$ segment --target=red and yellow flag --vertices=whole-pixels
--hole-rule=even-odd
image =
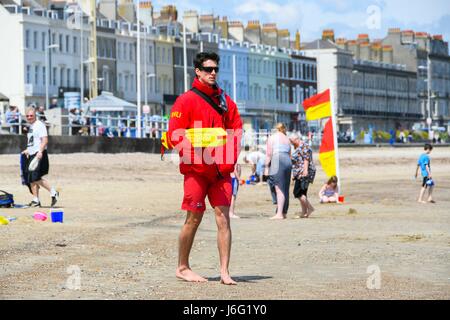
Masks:
[[[331,117],[327,122],[325,126],[323,134],[322,141],[319,151],[319,160],[324,171],[328,177],[336,176],[336,159],[333,129]]]
[[[306,121],[316,120],[328,117],[331,117],[332,113],[331,108],[330,89],[328,89],[322,93],[316,95],[307,99],[303,102],[303,106],[305,111],[306,117]]]

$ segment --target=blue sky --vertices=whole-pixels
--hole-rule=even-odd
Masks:
[[[240,20],[246,23],[247,20],[259,20],[263,23],[274,22],[281,28],[288,28],[293,34],[298,28],[302,35],[302,41],[309,41],[319,38],[323,29],[328,28],[334,28],[337,37],[355,38],[360,33],[368,33],[372,39],[382,38],[390,27],[398,27],[402,29],[410,29],[427,32],[434,34],[443,34],[446,41],[450,41],[450,3],[446,0],[357,0],[289,0],[285,1],[277,0],[225,0],[221,1],[201,0],[174,0],[170,1],[164,0],[153,0],[155,10],[159,10],[163,5],[172,4],[177,5],[180,21],[184,10],[194,9],[203,14],[214,13],[214,15],[227,16],[229,20]]]

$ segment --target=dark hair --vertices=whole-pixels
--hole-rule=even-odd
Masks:
[[[195,68],[197,68],[201,69],[201,66],[202,68],[204,62],[208,60],[212,60],[219,64],[220,60],[220,59],[219,55],[214,52],[201,52],[197,54],[194,60],[194,64]]]
[[[426,145],[425,143],[424,149],[425,151],[430,150],[430,152],[433,148],[433,146],[432,145],[427,143]]]
[[[336,183],[337,185],[338,181],[338,178],[335,176],[333,176],[328,180],[327,185],[331,185],[332,183]]]

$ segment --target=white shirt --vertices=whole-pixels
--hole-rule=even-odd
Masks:
[[[44,123],[38,120],[36,120],[30,127],[27,136],[28,137],[27,150],[30,155],[33,155],[39,152],[41,143],[43,138],[48,136],[47,131],[47,130]]]
[[[247,155],[247,160],[251,163],[256,165],[261,159],[265,159],[265,154],[261,152],[257,151],[256,152],[252,152]]]

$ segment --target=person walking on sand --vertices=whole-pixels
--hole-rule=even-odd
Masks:
[[[417,167],[416,166],[415,178],[417,179],[419,169],[420,168],[423,179],[422,183],[422,187],[419,194],[418,203],[435,203],[432,197],[434,186],[434,181],[432,180],[431,169],[431,165],[430,154],[434,148],[429,144],[425,144],[424,149],[425,152],[419,157]],[[428,189],[428,197],[427,202],[423,200],[423,198],[427,189]]]
[[[187,211],[187,216],[179,237],[179,255],[176,276],[181,279],[190,282],[207,282],[205,278],[192,271],[189,262],[189,256],[197,230],[201,222],[206,208],[205,201],[206,195],[214,210],[218,233],[217,238],[220,262],[221,283],[228,285],[236,284],[229,274],[229,266],[232,238],[229,213],[232,195],[231,176],[238,158],[242,133],[242,122],[235,102],[218,87],[217,82],[220,58],[215,52],[201,52],[196,55],[194,62],[196,77],[193,82],[192,89],[178,97],[172,109],[169,122],[169,129],[167,133],[167,147],[178,149],[180,157],[180,171],[184,176],[184,196],[181,209]],[[203,130],[212,130],[212,128],[221,128],[227,130],[225,144],[221,146],[209,147],[194,147],[185,131],[192,128]]]
[[[295,216],[295,218],[308,218],[314,210],[314,208],[309,201],[307,195],[309,184],[313,183],[316,172],[312,157],[312,151],[308,144],[305,143],[298,134],[294,134],[289,138],[295,149],[292,156],[293,170],[293,179],[295,180],[294,193],[295,198],[299,199],[303,213],[299,216]]]
[[[50,192],[51,196],[51,207],[54,207],[59,197],[59,193],[49,183],[49,182],[42,177],[48,174],[49,170],[49,162],[47,150],[48,140],[47,130],[43,122],[42,122],[36,118],[36,111],[32,106],[26,109],[26,119],[30,126],[27,135],[27,149],[22,152],[27,158],[25,169],[26,180],[30,187],[32,193],[34,197],[29,206],[32,207],[41,207],[41,202],[39,196],[39,189],[42,187]],[[28,170],[29,164],[36,158],[40,160],[35,170],[31,171]]]
[[[277,206],[276,211],[276,215],[269,219],[276,220],[286,219],[289,206],[289,192],[292,168],[291,157],[291,149],[288,137],[286,135],[286,128],[284,124],[278,123],[276,126],[276,132],[267,140],[267,149],[265,171],[265,175],[270,177],[268,183],[271,190],[273,201],[276,198],[276,202]],[[273,193],[275,193],[276,197],[274,197]]]

